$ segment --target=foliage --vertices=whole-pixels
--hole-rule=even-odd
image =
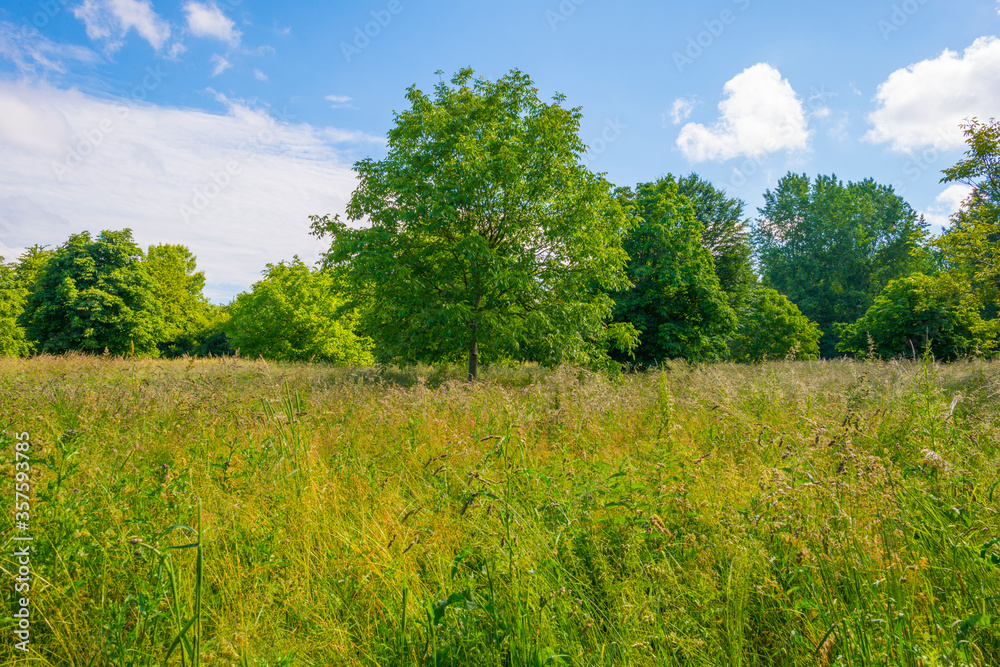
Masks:
[[[31,488],[31,656],[14,649],[12,608],[1,621],[0,664],[155,666],[290,665],[554,665],[662,667],[724,665],[796,667],[1000,665],[1000,495],[995,464],[1000,456],[1000,362],[773,362],[757,365],[671,363],[665,372],[627,374],[613,380],[578,368],[486,368],[476,386],[453,380],[431,391],[428,368],[404,370],[417,380],[407,389],[391,382],[396,373],[243,359],[133,360],[44,355],[31,359],[0,359],[0,413],[16,419],[0,437],[0,475],[27,472]],[[31,434],[27,459],[15,459],[15,432]],[[0,531],[17,536],[14,512],[2,513]],[[194,653],[171,643],[194,617],[187,635]]]
[[[967,284],[949,275],[931,276],[916,274],[890,282],[861,319],[843,328],[839,350],[864,356],[869,349],[883,358],[919,356],[930,352],[938,359],[949,360],[968,355],[979,354],[992,346],[1000,322],[985,322],[980,315],[980,303]]]
[[[819,350],[818,340],[822,334],[817,325],[802,314],[798,307],[777,291],[763,286],[749,292],[744,308],[739,313],[739,327],[732,340],[730,350],[731,358],[737,361],[748,361],[757,362],[767,359],[780,359],[790,357],[801,360],[813,360],[818,358]]]
[[[18,322],[23,310],[26,292],[16,279],[15,266],[7,263],[0,256],[0,356],[22,356],[30,353],[30,346],[24,331]]]
[[[435,87],[433,99],[413,86],[406,92],[411,108],[395,116],[396,125],[388,134],[388,155],[381,161],[366,159],[354,165],[360,182],[347,207],[348,219],[369,221],[368,228],[351,229],[337,218],[313,217],[315,234],[333,236],[325,264],[343,276],[366,305],[364,331],[375,339],[377,357],[383,361],[451,362],[468,355],[470,376],[476,376],[480,355],[486,363],[507,359],[532,360],[553,364],[561,361],[598,362],[605,358],[609,343],[628,348],[635,340],[628,326],[606,324],[613,305],[606,292],[626,285],[621,237],[628,223],[608,184],[579,164],[584,147],[578,136],[581,110],[563,108],[561,94],[548,104],[541,102],[529,77],[516,70],[494,82],[476,78],[467,69]]]
[[[723,191],[716,188],[708,181],[693,173],[687,176],[677,179],[678,191],[690,201],[696,218],[702,225],[701,235],[702,243],[711,252],[716,274],[721,288],[726,294],[732,307],[738,308],[757,281],[751,264],[752,250],[744,217],[745,203],[738,198],[730,197]],[[672,176],[665,177],[670,180]]]
[[[736,317],[719,285],[710,253],[702,243],[700,222],[696,219],[689,200],[680,193],[676,182],[669,177],[653,183],[639,184],[634,192],[625,188],[618,195],[636,222],[622,244],[630,258],[627,270],[632,286],[629,290],[614,294],[616,320],[634,325],[640,332],[640,344],[634,355],[638,363],[648,365],[674,358],[711,359],[725,356],[726,338],[736,326]]]
[[[205,281],[204,273],[197,270],[196,258],[186,246],[173,244],[151,245],[146,254],[145,262],[153,282],[155,295],[161,306],[165,325],[163,340],[159,345],[160,351],[167,356],[178,356],[185,353],[192,353],[199,343],[199,338],[212,331],[213,319],[218,320],[217,310],[203,296]]]
[[[71,350],[98,353],[106,350],[113,354],[158,354],[157,343],[162,339],[165,328],[153,281],[145,265],[142,251],[132,240],[131,229],[119,231],[103,231],[94,239],[86,232],[72,235],[39,270],[35,283],[35,291],[28,293],[24,316],[27,334],[41,352],[57,353]]]
[[[308,267],[297,257],[290,263],[268,264],[265,278],[254,284],[250,292],[240,294],[228,308],[228,320],[222,325],[230,346],[246,356],[288,361],[304,361],[315,360],[343,364],[363,365],[371,363],[370,341],[355,335],[356,316],[352,309],[344,308],[345,300],[332,274]]]
[[[964,159],[943,172],[942,182],[963,182],[973,187],[972,191],[952,220],[951,225],[938,242],[951,269],[957,271],[972,283],[993,317],[1000,315],[1000,123],[993,119],[985,123],[973,118],[963,126],[968,147]]]
[[[933,269],[931,256],[924,244],[927,225],[891,187],[878,184],[870,179],[845,185],[834,176],[819,176],[815,179],[790,173],[781,179],[774,191],[769,190],[764,194],[765,203],[752,231],[752,240],[764,284],[784,294],[811,320],[817,322],[824,334],[820,342],[821,356],[835,356],[835,324],[853,322],[862,316],[888,282],[915,272]]]

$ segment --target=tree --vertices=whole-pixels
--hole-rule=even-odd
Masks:
[[[938,359],[950,360],[964,355],[979,354],[990,349],[998,332],[998,322],[985,322],[980,315],[980,303],[966,283],[949,275],[929,276],[918,273],[889,283],[862,318],[850,325],[842,326],[841,341],[837,346],[840,351],[865,356],[870,348],[878,355],[887,358],[894,357],[919,356],[930,350]]]
[[[24,356],[30,352],[30,345],[26,337],[24,329],[19,325],[19,320],[23,311],[26,291],[16,278],[15,265],[6,263],[0,256],[0,356]]]
[[[696,218],[702,225],[701,235],[702,243],[711,253],[719,283],[733,308],[738,308],[757,281],[751,263],[752,251],[744,215],[745,203],[738,198],[733,198],[696,174],[677,179],[678,191],[690,201]],[[673,179],[669,174],[666,179]]]
[[[813,182],[805,175],[788,174],[780,180],[775,191],[768,190],[751,236],[764,284],[784,294],[824,331],[820,344],[822,357],[830,357],[836,354],[835,324],[853,322],[861,317],[889,281],[919,271],[933,271],[933,258],[926,245],[927,225],[891,187],[878,184],[870,179],[845,185],[834,176],[818,176]]]
[[[967,146],[965,158],[949,169],[944,170],[941,182],[962,182],[971,186],[972,190],[960,209],[952,218],[951,225],[938,242],[950,269],[957,272],[970,282],[985,304],[991,316],[996,317],[1000,314],[1000,124],[993,118],[986,124],[974,118],[963,125]]]
[[[218,319],[218,308],[213,307],[203,295],[205,276],[203,272],[197,270],[197,259],[186,246],[173,244],[151,245],[146,254],[145,263],[154,283],[154,293],[161,305],[165,326],[162,340],[159,344],[160,352],[168,356],[176,356],[195,352],[201,340],[213,332],[213,325]]]
[[[632,324],[640,332],[639,345],[634,354],[638,364],[649,365],[675,358],[702,360],[723,357],[727,348],[726,339],[736,326],[736,317],[720,287],[709,250],[702,244],[701,233],[702,228],[687,197],[680,194],[677,183],[670,176],[653,183],[639,184],[634,192],[625,187],[618,195],[636,222],[622,245],[630,257],[627,272],[633,287],[614,294],[616,321]]]
[[[770,288],[760,287],[750,291],[744,307],[740,312],[739,327],[731,342],[731,358],[737,361],[756,362],[769,358],[779,359],[791,356],[799,360],[812,360],[819,357],[819,340],[822,334],[818,326],[802,314],[798,307],[781,294]]]
[[[228,309],[229,319],[223,326],[230,344],[246,356],[286,361],[305,361],[316,360],[334,363],[363,365],[371,363],[370,341],[354,334],[357,317],[346,305],[332,275],[309,267],[296,257],[291,263],[267,264],[266,278],[254,284],[250,292],[240,294]]]
[[[164,325],[159,303],[155,295],[153,282],[145,265],[142,251],[132,240],[130,229],[119,231],[103,231],[94,239],[86,232],[72,235],[39,270],[34,291],[28,294],[24,317],[28,336],[42,352],[58,353],[73,350],[98,353],[106,349],[113,354],[158,354],[157,343],[162,340]]]
[[[313,217],[313,233],[333,236],[325,264],[347,280],[359,297],[369,303],[363,329],[374,338],[379,360],[445,362],[467,356],[470,380],[477,377],[479,360],[532,359],[550,364],[562,361],[594,362],[606,359],[609,343],[627,347],[635,342],[629,326],[607,324],[613,304],[607,292],[626,286],[621,238],[629,223],[606,181],[579,164],[585,148],[578,136],[581,110],[563,108],[564,96],[556,95],[552,104],[540,101],[529,77],[515,70],[495,82],[473,78],[473,71],[464,68],[449,83],[436,84],[433,99],[413,86],[406,92],[411,108],[395,116],[396,125],[388,134],[388,155],[382,160],[364,159],[355,165],[359,183],[346,209],[349,220],[366,220],[370,226],[352,230],[337,217]]]

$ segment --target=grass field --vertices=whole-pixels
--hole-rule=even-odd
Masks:
[[[475,387],[460,381],[456,371],[342,369],[235,359],[146,361],[70,356],[0,361],[0,390],[4,592],[0,664],[69,665],[999,665],[1000,653],[1000,362],[776,363],[755,366],[675,364],[660,372],[608,378],[577,369],[488,369]],[[16,433],[30,433],[30,520],[26,532],[14,526]],[[30,593],[14,593],[19,535],[32,535]],[[30,596],[30,653],[15,649],[16,612],[20,596]]]

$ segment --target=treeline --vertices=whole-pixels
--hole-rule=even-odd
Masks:
[[[139,249],[128,230],[76,235],[54,250],[34,246],[15,262],[0,264],[0,354],[80,352],[177,356],[239,353],[279,360],[319,360],[344,364],[467,361],[473,378],[480,363],[518,362],[652,365],[669,359],[757,361],[767,358],[811,359],[844,355],[892,357],[932,354],[941,359],[994,353],[1000,341],[1000,123],[971,120],[964,126],[968,146],[964,159],[943,173],[942,182],[967,182],[973,190],[942,236],[931,235],[924,220],[890,186],[789,173],[767,192],[754,220],[746,217],[745,204],[693,173],[619,189],[581,165],[580,110],[540,101],[528,77],[515,71],[495,82],[476,79],[465,69],[429,96],[413,87],[406,94],[413,107],[396,115],[385,160],[357,163],[359,185],[347,207],[348,219],[366,223],[357,229],[334,217],[313,217],[313,233],[332,242],[322,262],[311,268],[298,259],[268,266],[263,279],[226,306],[213,306],[202,295],[205,280],[188,248],[176,244]]]

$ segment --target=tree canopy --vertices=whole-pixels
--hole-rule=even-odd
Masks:
[[[891,187],[878,184],[871,179],[844,184],[834,176],[819,176],[813,181],[807,175],[789,174],[781,179],[776,188],[765,193],[765,202],[752,231],[752,240],[763,282],[788,297],[811,320],[816,322],[824,333],[820,343],[822,357],[836,356],[835,324],[853,322],[863,315],[878,294],[889,281],[920,271],[933,270],[933,259],[927,248],[927,225]]]
[[[702,243],[702,228],[689,199],[680,193],[677,182],[669,177],[654,182],[637,185],[636,191],[626,188],[619,191],[619,198],[635,221],[624,242],[624,247],[630,258],[627,270],[632,287],[614,294],[616,320],[629,323],[640,331],[639,345],[634,354],[636,362],[647,366],[673,358],[700,359],[720,358],[726,354],[728,335],[736,328],[736,317],[720,287],[710,252]]]
[[[158,354],[157,343],[162,340],[165,326],[153,281],[145,265],[143,252],[132,240],[131,229],[119,231],[103,231],[95,239],[87,232],[72,235],[38,271],[34,289],[27,297],[24,316],[28,336],[36,342],[38,351],[56,353],[73,350],[100,353],[106,349],[113,354]]]
[[[383,160],[364,159],[355,165],[359,183],[346,209],[349,220],[368,223],[363,229],[350,228],[337,217],[313,217],[314,233],[333,237],[325,264],[347,280],[357,294],[371,305],[365,311],[364,331],[375,339],[377,357],[384,361],[450,361],[468,355],[470,377],[476,376],[480,355],[484,361],[525,358],[552,364],[563,360],[590,362],[605,358],[609,343],[629,347],[635,340],[630,326],[608,324],[613,304],[607,292],[627,286],[621,239],[629,223],[608,182],[580,164],[585,147],[578,137],[581,110],[563,107],[560,94],[550,103],[541,102],[530,78],[515,69],[497,81],[475,79],[467,68],[434,88],[433,98],[412,86],[406,93],[411,108],[395,115],[395,127],[388,132],[388,152]]]
[[[951,224],[938,242],[950,269],[961,274],[972,284],[993,317],[1000,315],[1000,124],[994,118],[987,122],[972,119],[963,126],[967,147],[964,159],[943,172],[942,182],[961,182],[971,186],[972,190],[960,209],[952,218]]]
[[[19,321],[23,312],[24,304],[27,292],[17,279],[15,264],[7,263],[0,256],[0,356],[22,356],[28,354],[31,346]]]
[[[739,312],[739,326],[731,341],[731,358],[736,361],[750,362],[791,357],[800,360],[815,360],[819,354],[819,340],[822,333],[817,325],[802,314],[799,308],[783,295],[770,288],[759,287],[749,291],[744,305]]]
[[[357,336],[354,331],[357,319],[355,312],[347,307],[332,275],[309,267],[296,257],[291,263],[268,264],[265,278],[253,285],[251,291],[240,294],[229,308],[229,319],[223,326],[232,347],[240,349],[241,355],[288,361],[323,361],[340,364],[366,365],[372,362],[371,341]]]
[[[991,348],[998,333],[997,321],[987,322],[980,316],[980,300],[972,294],[967,283],[947,274],[931,276],[918,273],[890,282],[861,319],[842,328],[841,342],[837,345],[839,350],[865,356],[871,351],[883,358],[920,356],[929,351],[939,359],[951,360],[964,355],[981,354]]]
[[[729,299],[731,306],[737,307],[756,282],[751,260],[752,250],[749,241],[749,233],[744,215],[745,204],[740,198],[731,197],[708,181],[693,173],[677,180],[678,192],[689,200],[696,218],[701,224],[701,241],[711,254],[720,286]]]

